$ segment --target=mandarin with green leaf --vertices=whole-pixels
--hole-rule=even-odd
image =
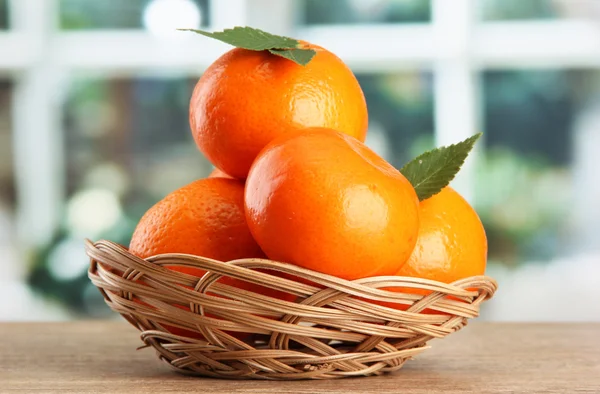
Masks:
[[[367,132],[368,118],[366,102],[360,86],[353,73],[340,58],[324,48],[306,43],[299,43],[300,47],[313,49],[317,54],[304,66],[265,50],[259,51],[237,48],[230,50],[210,65],[199,80],[192,94],[189,111],[190,126],[196,143],[200,150],[215,166],[234,178],[245,179],[251,165],[261,149],[278,136],[310,127],[327,127],[364,141]]]
[[[481,137],[482,133],[478,133],[458,143],[434,149],[423,153],[402,167],[400,171],[411,183],[414,187],[420,200],[427,199],[440,191],[449,184],[461,168],[477,140]]]
[[[487,240],[484,228],[476,212],[466,200],[457,192],[449,186],[433,196],[420,202],[419,209],[420,224],[416,246],[407,262],[396,271],[394,275],[434,280],[445,283],[449,283],[472,276],[484,275],[487,261]],[[427,295],[432,291],[402,287],[386,289],[398,292]],[[407,305],[381,302],[380,304],[403,310],[407,309]],[[439,313],[426,309],[424,313]]]
[[[477,213],[465,199],[451,187],[446,187],[436,195],[420,202],[419,210],[420,224],[417,243],[407,263],[395,273],[400,276],[418,277],[448,283],[471,276],[481,275],[485,273],[487,258],[487,240],[485,230]]]
[[[419,226],[418,199],[414,189],[400,172],[356,139],[330,129],[314,128],[280,137],[269,144],[259,155],[253,164],[246,182],[245,197],[245,211],[250,231],[260,246],[271,259],[289,263],[349,280],[381,275],[393,275],[407,260],[415,245]]]

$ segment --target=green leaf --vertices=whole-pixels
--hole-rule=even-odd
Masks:
[[[238,26],[231,29],[226,29],[221,32],[209,32],[201,30],[191,29],[177,29],[181,31],[190,31],[208,37],[216,39],[228,44],[241,48],[257,51],[267,50],[273,54],[291,60],[300,65],[306,65],[317,52],[311,49],[302,49],[298,40],[292,38],[276,35],[257,29],[249,27],[240,27]]]
[[[476,141],[481,137],[482,133],[479,133],[459,143],[431,150],[420,155],[402,167],[400,171],[411,183],[414,187],[420,201],[422,201],[438,193],[451,182],[460,169]]]
[[[293,61],[298,64],[303,66],[309,63],[316,54],[315,50],[309,49],[269,49],[269,52],[273,54]]]

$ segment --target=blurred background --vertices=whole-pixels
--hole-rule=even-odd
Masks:
[[[207,175],[212,167],[196,149],[188,127],[188,102],[195,83],[205,68],[229,47],[189,33],[175,32],[176,26],[216,30],[244,24],[315,42],[337,53],[355,72],[364,90],[370,114],[369,145],[398,167],[427,148],[459,141],[481,130],[485,136],[453,185],[476,207],[489,237],[489,273],[501,284],[497,297],[483,308],[483,320],[600,321],[600,177],[597,164],[600,151],[600,0],[45,0],[0,0],[0,320],[55,320],[114,317],[87,278],[82,238],[106,238],[126,245],[138,219],[153,204],[175,188]]]

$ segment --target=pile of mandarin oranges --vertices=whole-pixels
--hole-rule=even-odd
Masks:
[[[486,235],[476,211],[449,185],[431,197],[420,202],[412,185],[400,172],[364,144],[368,125],[367,107],[361,87],[351,70],[332,52],[314,45],[309,45],[317,54],[304,66],[269,52],[235,48],[227,52],[208,67],[196,85],[190,101],[189,120],[195,144],[216,168],[208,178],[197,180],[171,193],[147,211],[135,229],[129,248],[131,253],[141,258],[167,253],[185,253],[226,262],[243,258],[266,258],[295,265],[348,280],[391,275],[417,277],[448,283],[470,276],[484,274],[487,251]],[[291,295],[233,279],[224,277],[221,283],[294,302]],[[200,277],[205,273],[199,268],[172,267],[177,270]]]

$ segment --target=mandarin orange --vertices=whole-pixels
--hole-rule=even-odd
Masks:
[[[265,51],[254,51],[238,48],[230,50],[210,65],[199,80],[192,95],[189,114],[191,130],[198,147],[214,165],[233,177],[245,179],[253,161],[261,149],[279,135],[308,127],[329,127],[364,141],[366,135],[368,119],[366,103],[360,86],[353,73],[336,55],[316,45],[304,44],[318,52],[305,67]]]
[[[413,187],[401,173],[355,138],[329,129],[313,128],[278,138],[264,149],[253,164],[246,182],[245,207],[249,228],[257,242],[270,258],[350,280],[379,275],[392,275],[406,262],[416,243],[418,227],[418,199]]]
[[[400,276],[420,277],[448,283],[471,276],[481,275],[485,273],[487,257],[487,240],[484,228],[476,212],[462,196],[450,187],[446,187],[439,193],[421,202],[419,210],[420,216],[420,225],[417,243],[407,263],[395,273]]]
[[[448,186],[436,195],[420,202],[419,211],[420,221],[419,232],[416,245],[408,261],[394,275],[429,279],[445,283],[449,283],[472,276],[481,275],[485,273],[487,257],[487,241],[484,228],[476,212],[464,198],[452,188]],[[430,291],[403,287],[401,288],[387,288],[389,290],[407,293],[427,295]],[[406,305],[382,302],[377,303],[403,310],[407,309]],[[425,313],[439,313],[426,308]]]
[[[237,180],[221,178],[209,178],[195,181],[171,193],[147,211],[138,224],[133,234],[130,246],[130,252],[139,257],[144,258],[163,253],[183,253],[201,256],[223,261],[228,261],[241,258],[264,257],[263,253],[250,234],[243,211],[243,198],[244,184]],[[173,267],[177,269],[201,277],[204,273],[195,269]]]
[[[195,181],[171,193],[147,211],[138,224],[134,232],[129,249],[132,254],[142,258],[167,253],[182,253],[211,258],[225,262],[242,258],[265,258],[264,254],[251,235],[247,225],[243,206],[244,184],[238,180],[221,178],[210,178]],[[293,300],[296,296],[228,277],[219,279],[220,283],[286,300]],[[206,272],[196,268],[171,266],[167,268],[199,277]],[[174,334],[192,337],[201,337],[199,334],[175,327],[167,326],[168,330]],[[183,309],[190,309],[181,305],[174,305]],[[237,333],[238,338],[244,336]]]

